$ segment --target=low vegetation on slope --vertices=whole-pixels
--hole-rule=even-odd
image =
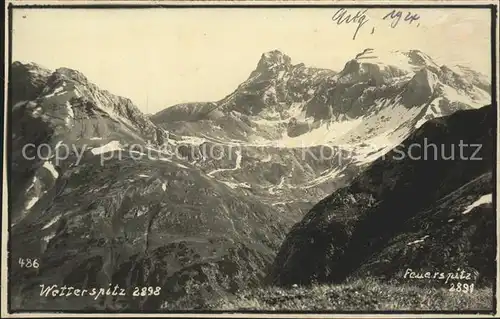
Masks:
[[[397,285],[379,282],[367,279],[363,279],[337,285],[317,284],[308,287],[302,286],[289,288],[271,287],[246,291],[230,299],[223,299],[211,306],[215,309],[224,310],[240,310],[299,311],[385,311],[389,310],[412,311],[487,311],[492,309],[493,301],[492,288],[474,289],[472,293],[456,292],[450,292],[448,288],[428,288],[409,285]]]

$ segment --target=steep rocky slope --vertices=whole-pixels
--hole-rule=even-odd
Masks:
[[[51,175],[59,175],[52,162],[56,151],[63,156],[102,146],[110,142],[124,144],[149,143],[156,145],[163,143],[163,130],[159,128],[140,112],[136,106],[128,99],[114,95],[89,82],[81,72],[65,68],[60,68],[53,72],[34,64],[22,64],[16,61],[12,66],[11,76],[12,100],[12,155],[11,172],[13,177],[11,187],[12,191],[13,209],[11,213],[14,221],[23,215],[35,202],[47,188],[46,184],[53,184]],[[30,184],[34,187],[32,196],[22,196]],[[61,145],[68,149],[60,149]],[[38,148],[41,154],[36,154]]]
[[[324,282],[340,282],[349,277],[375,276],[403,281],[406,267],[423,272],[467,270],[482,278],[483,282],[492,282],[495,271],[495,213],[491,205],[494,189],[492,179],[496,112],[491,105],[475,110],[459,111],[449,116],[430,120],[412,134],[397,148],[380,157],[346,187],[342,188],[320,201],[289,233],[279,252],[269,279],[277,285],[308,284],[315,281]]]
[[[17,85],[37,83],[37,93],[17,93],[19,101],[12,108],[12,154],[10,184],[11,199],[10,214],[11,227],[10,282],[13,309],[79,309],[124,310],[191,309],[202,307],[212,298],[260,283],[284,235],[295,219],[287,215],[276,215],[273,207],[238,189],[234,189],[201,171],[186,159],[172,155],[172,150],[162,148],[163,130],[157,127],[127,99],[110,94],[91,83],[79,72],[64,67],[53,72],[29,65],[15,63],[13,67],[12,91],[17,91]],[[127,289],[127,296],[41,297],[41,286],[64,285],[82,289],[120,286]],[[132,296],[134,287],[161,287],[161,293],[140,298]],[[20,260],[37,259],[40,268],[25,268]],[[25,78],[17,78],[16,68],[30,68],[30,72],[19,73]],[[40,155],[34,150],[41,145],[46,145]],[[23,155],[24,145],[32,145]]]
[[[259,285],[290,222],[286,222],[286,216],[277,216],[269,206],[260,203],[250,196],[244,197],[193,168],[169,161],[135,160],[126,157],[110,159],[101,167],[99,157],[90,154],[77,166],[66,165],[60,168],[60,174],[53,187],[42,196],[23,219],[11,228],[11,280],[15,309],[80,309],[84,308],[106,310],[135,309],[191,309],[203,307],[212,298],[247,287]],[[127,296],[94,298],[95,296],[64,298],[40,297],[40,284],[48,285],[70,286],[80,289],[120,286],[127,289]],[[135,297],[131,296],[133,287],[162,287],[160,296]],[[20,268],[18,258],[37,258],[41,266],[37,269]]]

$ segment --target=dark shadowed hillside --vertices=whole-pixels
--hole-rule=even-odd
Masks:
[[[280,285],[305,284],[315,282],[340,282],[351,276],[362,277],[369,275],[391,279],[400,278],[407,268],[423,270],[454,271],[458,268],[469,270],[480,276],[483,282],[491,283],[495,273],[494,259],[495,213],[491,205],[493,188],[492,176],[494,153],[495,111],[491,105],[477,110],[458,111],[452,115],[428,121],[399,146],[377,160],[348,186],[335,192],[318,203],[289,233],[279,252],[270,275],[271,282]],[[427,159],[415,159],[424,155],[425,144],[435,144],[438,148],[428,147]],[[460,153],[460,143],[469,145]],[[453,151],[456,155],[450,158]]]

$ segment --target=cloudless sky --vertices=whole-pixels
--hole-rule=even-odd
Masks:
[[[275,8],[184,9],[13,9],[13,61],[34,62],[53,70],[59,67],[67,67],[79,70],[92,82],[112,93],[130,98],[144,112],[153,113],[173,104],[200,101],[216,101],[231,93],[240,83],[246,80],[264,52],[277,49],[291,56],[293,64],[302,63],[311,66],[341,70],[347,61],[366,48],[407,50],[419,49],[428,54],[439,64],[464,64],[490,76],[490,11],[486,9],[411,9],[420,16],[420,20],[409,24],[402,19],[396,28],[391,28],[388,20],[381,20],[391,9],[369,9],[366,13],[368,21],[360,30],[355,40],[352,39],[356,25],[337,25],[331,18],[338,8],[291,9]],[[354,14],[359,10],[350,8],[347,12]]]

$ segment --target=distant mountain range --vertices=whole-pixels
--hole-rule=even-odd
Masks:
[[[490,79],[463,66],[439,66],[422,51],[384,52],[368,49],[358,54],[339,71],[305,67],[279,51],[264,52],[248,79],[222,100],[174,105],[152,115],[145,115],[129,100],[96,87],[80,72],[66,68],[50,71],[36,64],[12,63],[10,72],[12,127],[10,190],[12,300],[14,309],[87,309],[114,310],[201,309],[218,297],[267,283],[286,285],[316,281],[339,282],[349,277],[370,275],[392,279],[405,267],[474,267],[487,284],[493,275],[495,217],[491,206],[494,127],[495,113],[491,106]],[[424,137],[444,145],[462,140],[482,144],[483,161],[443,161],[393,160],[394,149],[402,144],[407,149],[410,143],[421,143]],[[128,296],[57,298],[40,298],[40,283],[80,287],[137,286],[162,286],[162,294],[139,299]],[[53,151],[71,146],[67,158],[41,157],[34,151],[44,143]],[[38,255],[41,267],[29,270],[18,268],[18,259]],[[25,145],[33,145],[24,156]]]

